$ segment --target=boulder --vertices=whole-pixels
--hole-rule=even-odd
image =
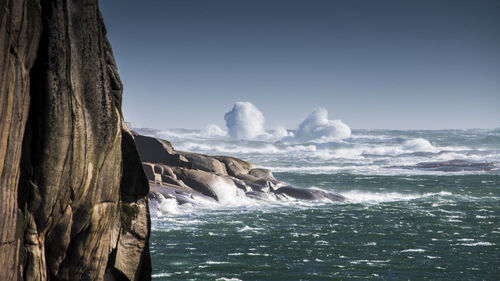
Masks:
[[[158,165],[154,165],[153,169],[154,171],[154,173],[161,174],[163,174],[163,165],[159,164]]]
[[[176,179],[176,177],[172,170],[169,166],[163,166],[163,171],[162,175],[168,176],[173,178]]]
[[[164,175],[161,175],[161,181],[159,181],[163,184],[169,184],[174,185],[180,187],[187,187],[184,183],[183,181],[179,180],[179,179]]]
[[[276,195],[272,193],[259,191],[248,191],[250,192],[246,192],[245,195],[251,198],[263,200],[269,200],[273,201],[276,200]]]
[[[285,195],[292,198],[296,199],[309,200],[326,200],[342,202],[348,199],[343,196],[338,194],[330,193],[325,191],[314,189],[297,188],[290,186],[282,186],[273,192],[277,195]]]
[[[226,166],[221,162],[213,157],[201,154],[185,152],[180,151],[176,151],[176,153],[186,158],[191,164],[191,168],[205,171],[217,174],[223,175],[227,175]]]
[[[171,143],[165,140],[160,139],[152,137],[144,136],[140,135],[136,135],[135,139],[137,146],[137,148],[140,152],[141,158],[143,162],[160,163],[168,163],[173,153],[173,149]]]
[[[214,158],[218,160],[223,163],[224,163],[227,173],[231,176],[236,177],[241,174],[247,174],[250,170],[254,168],[254,166],[250,163],[233,157],[225,156],[215,156]]]
[[[254,168],[249,171],[249,175],[253,176],[257,178],[262,179],[269,181],[276,181],[271,171],[267,169],[259,168]]]
[[[154,164],[144,162],[142,163],[143,169],[149,181],[154,181],[155,179]]]
[[[217,200],[218,198],[216,193],[213,188],[213,185],[218,177],[215,174],[208,172],[200,170],[196,170],[181,168],[177,168],[173,170],[179,180],[182,180],[186,185],[195,190],[201,193],[206,196],[213,198]]]
[[[215,200],[211,197],[206,196],[197,191],[187,188],[179,188],[175,186],[169,185],[164,185],[160,186],[156,185],[151,185],[151,193],[150,198],[156,201],[156,203],[161,203],[160,195],[166,198],[175,198],[179,204],[194,203],[201,200],[206,201],[211,201],[215,202]]]

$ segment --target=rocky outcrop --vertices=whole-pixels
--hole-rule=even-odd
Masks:
[[[288,200],[292,199],[342,201],[347,200],[343,196],[321,190],[298,188],[290,186],[283,182],[276,180],[270,170],[259,168],[243,160],[227,156],[212,156],[175,150],[168,141],[136,134],[137,146],[143,160],[143,167],[152,187],[150,197],[156,204],[160,202],[162,198],[175,198],[179,204],[190,203],[194,202],[197,197],[205,200],[224,201],[229,197],[243,200],[247,197],[265,200]]]
[[[121,112],[122,86],[96,0],[0,0],[0,138],[0,276],[0,280],[151,280],[151,266],[149,254],[149,236],[150,222],[147,196],[149,188],[133,138],[124,121]]]

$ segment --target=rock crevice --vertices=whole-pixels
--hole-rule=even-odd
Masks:
[[[0,280],[151,280],[151,266],[149,254],[150,217],[147,196],[149,188],[133,138],[124,121],[121,112],[122,85],[96,0],[8,0],[0,2],[0,96],[2,102],[0,109],[0,259],[4,265],[0,270]],[[128,209],[138,210],[131,214]]]

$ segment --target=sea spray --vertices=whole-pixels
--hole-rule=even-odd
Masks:
[[[208,138],[223,137],[227,136],[228,132],[225,130],[214,124],[208,124],[202,131],[201,129],[200,136],[203,137]]]
[[[406,151],[417,152],[439,152],[439,149],[435,147],[427,140],[423,138],[415,138],[417,139],[413,139],[406,141],[402,148]]]
[[[328,111],[323,108],[319,108],[311,112],[307,117],[299,126],[295,133],[293,138],[288,138],[288,140],[301,141],[308,141],[312,140],[321,141],[327,141],[337,139],[341,139],[349,137],[351,134],[351,129],[344,123],[340,120],[328,120]]]
[[[230,136],[235,139],[251,139],[256,137],[265,133],[264,128],[264,117],[260,110],[251,103],[249,102],[236,102],[231,110],[224,115],[224,120],[225,120],[229,135]]]

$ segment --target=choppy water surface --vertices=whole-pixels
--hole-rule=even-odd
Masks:
[[[500,134],[499,130],[471,130],[467,131],[355,131],[350,139],[324,143],[291,144],[267,141],[242,142],[204,138],[197,135],[163,136],[172,140],[176,148],[212,154],[233,155],[275,170],[275,177],[296,186],[337,191],[352,200],[344,203],[310,202],[264,202],[241,197],[222,205],[207,204],[178,206],[170,201],[153,210],[153,229],[151,241],[154,280],[314,280],[371,278],[376,279],[400,279],[497,280],[500,273]]]

